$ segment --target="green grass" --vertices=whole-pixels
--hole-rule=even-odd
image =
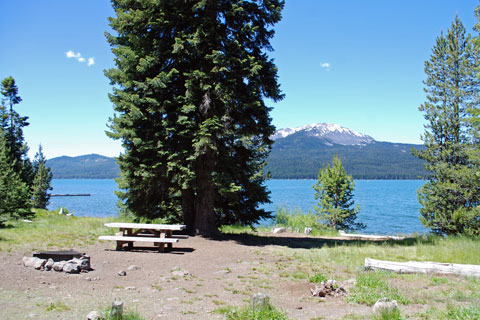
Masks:
[[[388,280],[392,275],[391,273],[383,272],[364,272],[357,275],[356,283],[347,297],[347,301],[355,303],[364,304],[371,306],[372,305],[381,298],[387,298],[391,300],[395,300],[400,304],[407,305],[410,303],[410,299],[399,291],[398,289],[390,286]]]
[[[219,308],[213,311],[216,313],[223,314],[226,318],[226,320],[288,320],[287,316],[282,312],[269,304],[267,307],[253,311],[249,306],[241,307],[242,308],[228,306]]]
[[[382,310],[382,312],[373,316],[373,320],[400,320],[404,319],[401,317],[400,310],[397,308],[392,309],[394,310]]]
[[[358,269],[363,267],[365,258],[367,257],[380,260],[399,261],[431,261],[451,263],[470,264],[480,264],[480,238],[454,237],[449,237],[443,238],[434,236],[430,236],[425,238],[419,237],[403,243],[387,242],[378,243],[366,242],[347,242],[343,243],[339,242],[332,246],[325,245],[321,248],[303,249],[280,248],[276,253],[285,257],[289,257],[302,263],[307,263],[313,268],[328,270],[333,265],[341,265],[344,270],[352,274],[356,273]]]
[[[60,301],[58,302],[48,304],[45,308],[46,311],[59,311],[57,312],[67,311],[71,309],[71,308],[64,303]]]
[[[440,310],[437,308],[433,307],[429,309],[425,312],[418,315],[420,319],[425,320],[480,320],[480,306],[478,304],[466,306],[460,306],[448,305],[445,310]]]
[[[309,278],[309,282],[313,283],[317,283],[326,282],[328,280],[326,276],[323,274],[315,274]]]
[[[8,225],[4,228],[0,229],[0,251],[10,251],[16,249],[24,248],[30,250],[45,250],[53,247],[60,248],[68,248],[77,247],[90,244],[96,242],[99,235],[113,234],[114,230],[103,226],[104,223],[111,222],[116,219],[110,218],[100,218],[80,217],[60,215],[56,212],[44,210],[35,210],[35,215],[30,223],[21,221],[10,221]]]

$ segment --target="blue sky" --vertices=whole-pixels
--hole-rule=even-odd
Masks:
[[[476,21],[474,10],[479,3],[472,0],[407,0],[401,1],[379,0],[287,0],[282,21],[275,27],[276,34],[272,42],[275,51],[271,54],[279,69],[279,80],[286,98],[277,104],[271,102],[273,123],[277,128],[294,127],[319,122],[335,123],[369,135],[380,141],[420,143],[424,120],[417,107],[425,100],[422,82],[424,78],[424,61],[428,59],[436,38],[442,30],[446,31],[457,13],[470,33],[476,35],[472,28]],[[79,1],[57,0],[17,0],[13,1],[0,1],[0,36],[2,40],[0,55],[0,79],[12,75],[16,80],[23,101],[15,108],[22,115],[29,116],[31,125],[23,130],[32,157],[41,142],[47,158],[63,155],[73,156],[91,153],[115,156],[122,151],[120,143],[105,137],[107,119],[113,115],[113,109],[107,95],[112,89],[102,71],[113,66],[113,56],[103,34],[109,29],[107,18],[114,13],[108,0],[85,0]]]

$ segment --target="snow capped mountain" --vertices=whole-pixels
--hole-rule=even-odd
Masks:
[[[347,128],[342,127],[336,124],[318,123],[294,128],[286,128],[278,130],[275,133],[272,137],[273,141],[290,136],[295,134],[304,136],[315,137],[322,140],[325,144],[330,146],[334,144],[345,145],[364,145],[376,142],[373,138],[365,134],[359,133]]]

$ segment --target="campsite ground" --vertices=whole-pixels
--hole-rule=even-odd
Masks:
[[[230,235],[216,240],[197,237],[180,240],[171,252],[162,254],[147,248],[130,251],[115,251],[112,242],[98,242],[71,248],[89,254],[94,271],[75,275],[49,271],[39,271],[22,266],[23,255],[31,256],[32,252],[25,248],[0,252],[0,308],[5,319],[86,319],[86,315],[93,310],[103,311],[116,299],[123,301],[125,309],[134,310],[147,319],[224,319],[225,315],[217,312],[232,306],[247,306],[252,293],[263,292],[270,296],[272,305],[285,312],[290,319],[371,319],[372,308],[364,304],[347,302],[345,297],[328,297],[324,299],[311,296],[309,279],[311,275],[321,273],[332,277],[350,293],[361,270],[361,265],[342,266],[333,260],[319,263],[311,254],[322,255],[321,250],[335,250],[339,243],[292,233],[277,234]],[[442,277],[410,275],[388,277],[389,285],[409,299],[409,303],[401,306],[402,315],[411,318],[428,319],[429,310],[443,309],[451,302],[456,302],[454,295],[464,292],[460,303],[467,305],[478,301],[474,294],[480,287],[479,281],[454,276]],[[126,276],[117,275],[120,270],[126,271]],[[472,287],[470,291],[461,289],[468,286]]]

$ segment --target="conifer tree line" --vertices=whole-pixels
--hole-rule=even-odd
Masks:
[[[19,115],[15,108],[22,100],[18,92],[18,88],[13,77],[10,76],[2,80],[0,87],[1,98],[0,111],[0,225],[11,219],[21,218],[25,218],[31,215],[31,208],[44,208],[48,205],[49,197],[48,191],[51,190],[51,183],[52,175],[50,168],[46,167],[46,162],[41,145],[33,161],[30,160],[27,153],[29,149],[23,135],[23,128],[29,125],[28,121],[28,117]]]
[[[472,39],[457,16],[445,34],[443,32],[437,37],[430,59],[425,62],[426,81],[424,81],[427,100],[419,108],[423,113],[426,120],[425,133],[421,136],[427,149],[413,153],[425,161],[425,168],[432,173],[431,178],[417,193],[421,206],[421,222],[435,233],[445,235],[461,234],[480,235],[480,142],[479,138],[480,88],[480,36]],[[480,23],[475,26],[475,31],[480,31]],[[479,8],[475,13],[479,17]]]
[[[270,40],[274,34],[272,26],[281,19],[283,0],[155,0],[149,1],[111,0],[116,16],[109,19],[114,33],[106,35],[115,57],[115,67],[105,72],[114,88],[110,98],[114,105],[115,114],[110,123],[109,136],[122,142],[125,151],[118,158],[121,174],[118,180],[120,204],[123,213],[133,215],[138,219],[162,219],[169,222],[184,222],[190,232],[205,235],[215,234],[219,225],[238,223],[250,225],[271,215],[258,206],[269,201],[262,170],[272,143],[270,137],[274,131],[269,114],[270,109],[265,103],[266,98],[277,101],[283,98],[277,79],[277,68],[267,54],[271,49]]]

